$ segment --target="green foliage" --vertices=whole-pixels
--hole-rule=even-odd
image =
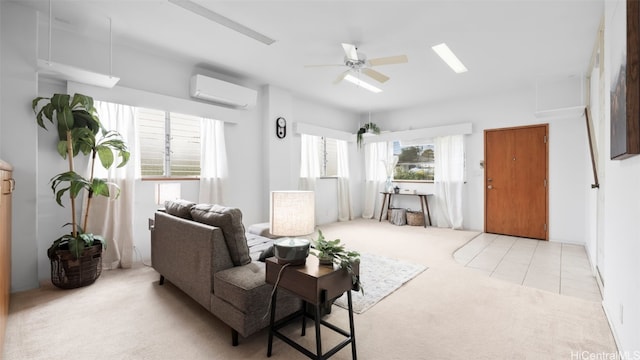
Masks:
[[[85,232],[75,219],[75,200],[83,191],[87,193],[89,201],[86,208],[85,221],[84,227],[86,227],[91,198],[95,195],[110,197],[110,187],[118,192],[114,196],[118,197],[120,190],[115,184],[108,182],[104,179],[94,178],[93,173],[96,156],[103,167],[107,169],[111,167],[117,162],[117,167],[125,166],[129,160],[130,154],[125,143],[119,133],[104,129],[97,115],[93,99],[89,96],[78,94],[72,96],[65,94],[54,94],[51,98],[39,97],[32,100],[32,108],[36,117],[36,124],[48,131],[45,119],[57,128],[59,140],[56,147],[58,154],[69,163],[69,170],[54,176],[50,181],[56,202],[63,207],[63,195],[68,194],[71,204],[72,230],[70,234],[65,235],[54,241],[48,252],[51,258],[51,252],[61,247],[70,250],[75,257],[79,256],[84,248],[92,246],[94,241],[105,242],[101,236]],[[73,166],[73,158],[80,154],[91,157],[91,175],[88,179],[75,172]]]
[[[405,162],[416,162],[420,161],[419,158],[419,154],[421,151],[420,147],[412,146],[408,146],[410,147],[404,147],[401,152],[399,156],[399,161],[400,163]]]
[[[433,149],[425,149],[420,156],[424,159],[425,162],[434,162],[435,158]]]
[[[347,270],[352,277],[352,282],[355,288],[358,289],[364,293],[364,290],[360,281],[359,276],[355,275],[352,267],[353,263],[360,261],[360,255],[358,252],[345,249],[344,245],[340,244],[341,240],[339,239],[331,240],[327,240],[324,236],[321,230],[318,230],[318,236],[317,240],[312,240],[314,251],[311,253],[320,259],[326,259],[331,260],[332,263],[336,264],[342,268]]]
[[[394,179],[397,180],[434,180],[433,170],[427,169],[423,169],[415,171],[405,171],[402,167],[398,166],[395,170]]]
[[[375,123],[370,122],[366,123],[358,130],[357,135],[357,144],[359,148],[362,146],[362,142],[363,134],[364,134],[370,131],[369,130],[375,134],[380,134],[380,129]]]
[[[103,236],[88,233],[84,233],[80,230],[75,237],[73,234],[66,234],[55,240],[47,250],[47,254],[50,259],[54,259],[56,251],[59,249],[69,250],[75,259],[80,257],[85,248],[95,245],[96,243],[100,243],[104,249],[106,246],[106,242]]]

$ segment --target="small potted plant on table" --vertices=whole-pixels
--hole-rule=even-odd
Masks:
[[[324,236],[321,230],[318,230],[318,237],[316,240],[312,240],[313,248],[312,254],[319,258],[320,265],[331,265],[335,264],[344,269],[352,276],[353,289],[357,291],[363,291],[359,276],[353,272],[353,264],[360,262],[360,256],[359,252],[347,250],[341,243],[341,239],[327,240]]]

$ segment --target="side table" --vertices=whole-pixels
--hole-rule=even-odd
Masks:
[[[351,344],[353,360],[357,360],[351,290],[353,289],[352,278],[346,269],[336,268],[330,265],[320,265],[318,259],[314,256],[309,256],[304,265],[294,266],[288,266],[283,269],[284,265],[278,264],[274,257],[266,259],[266,282],[275,286],[271,303],[271,313],[267,356],[271,357],[273,337],[278,337],[294,348],[312,359],[322,360],[327,359],[349,344]],[[320,309],[328,300],[333,299],[343,294],[347,293],[349,323],[350,328],[348,332],[321,319]],[[305,312],[306,305],[299,311],[274,323],[277,293],[279,289],[285,289],[299,297],[306,303],[314,305],[315,313],[313,317]],[[308,317],[315,320],[316,350],[315,354],[300,345],[279,331],[283,327],[298,318],[302,318],[302,331],[301,336],[305,336],[306,318]],[[346,337],[347,338],[325,353],[322,352],[321,330],[322,325]],[[359,263],[354,263],[353,268],[354,275],[359,276]]]
[[[379,221],[380,223],[385,209],[385,202],[387,210],[391,209],[392,197],[395,195],[407,195],[414,196],[418,197],[420,204],[424,221],[424,226],[426,229],[427,225],[432,226],[429,207],[427,197],[434,194],[422,193],[399,193],[385,192],[381,192],[384,197],[381,205]],[[426,215],[424,214],[426,209]]]

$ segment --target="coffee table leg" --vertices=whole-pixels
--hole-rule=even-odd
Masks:
[[[272,353],[273,333],[274,323],[275,319],[276,307],[277,301],[276,303],[277,295],[277,287],[276,287],[273,292],[272,298],[271,301],[270,324],[269,328],[268,345],[267,357],[270,357]]]
[[[425,205],[427,212],[427,214],[429,222],[429,226],[433,226],[432,224],[432,220],[431,220],[429,207],[427,198],[429,197],[426,195],[424,195],[424,199]]]
[[[357,360],[356,343],[356,339],[355,335],[353,313],[352,300],[351,291],[347,290],[348,307],[348,311],[350,328],[351,341],[352,353],[352,358],[353,360]]]
[[[390,202],[391,198],[389,194],[385,193],[384,192],[383,200],[381,206],[379,220],[379,222],[381,222],[383,213],[385,209],[385,204],[387,201],[388,196],[389,198],[389,205],[387,206],[387,210],[390,205]]]
[[[320,321],[321,317],[320,316],[320,306],[318,303],[315,308],[315,325],[316,339],[317,351],[316,353],[317,359],[324,359],[322,355],[321,335],[320,330],[320,325],[321,327]]]
[[[307,315],[308,303],[305,301],[303,301],[303,308],[302,325],[301,336],[305,336],[306,334],[306,321]]]

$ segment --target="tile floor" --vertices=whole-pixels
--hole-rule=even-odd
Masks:
[[[579,245],[559,243],[500,235],[483,233],[472,240],[454,253],[454,259],[465,266],[485,273],[491,277],[526,286],[593,301],[598,301],[602,300],[596,280],[592,272],[584,247]]]

